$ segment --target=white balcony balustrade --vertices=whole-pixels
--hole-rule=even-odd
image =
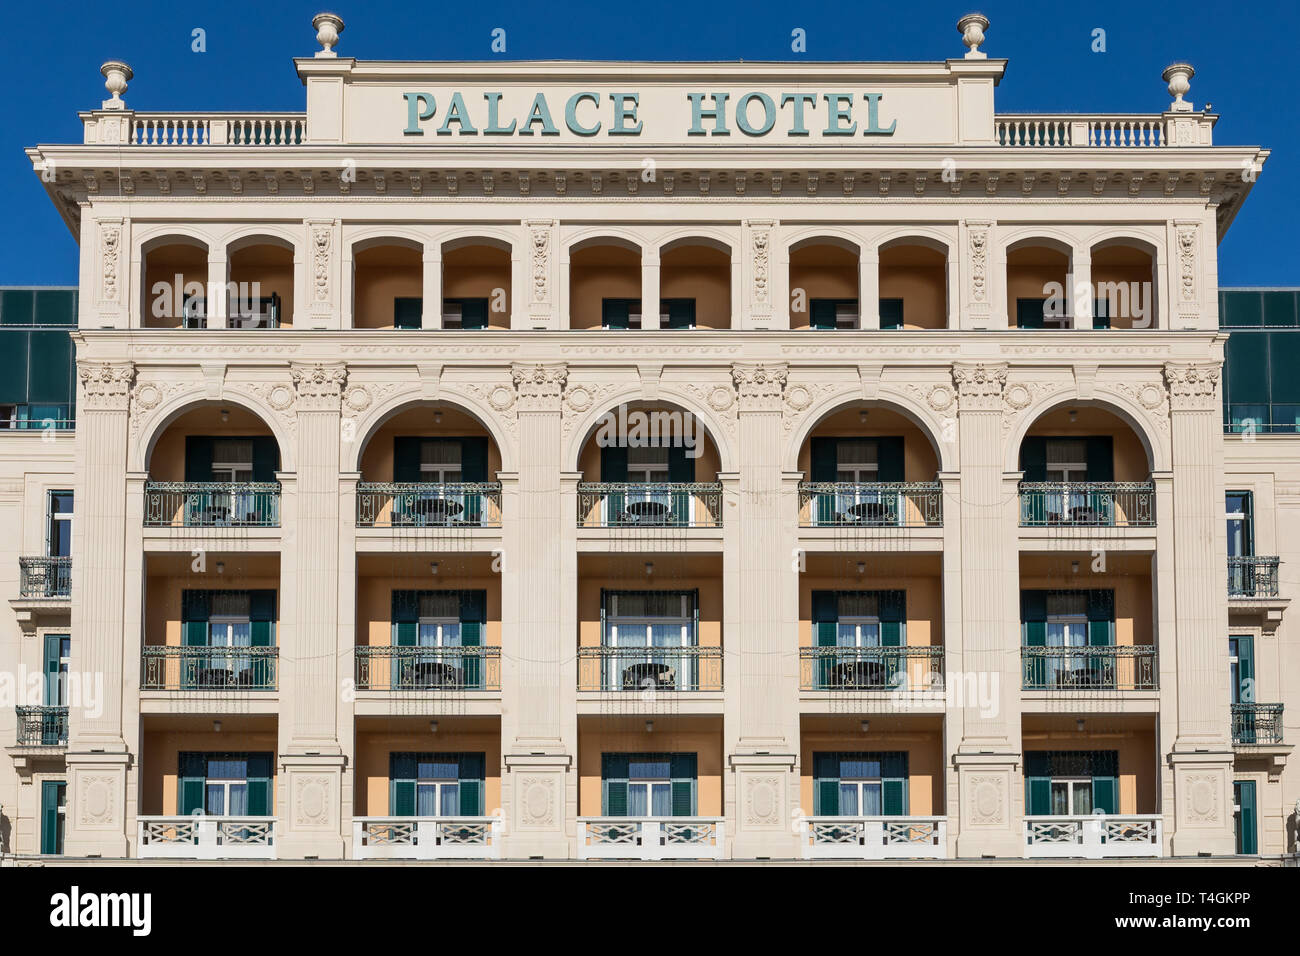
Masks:
[[[140,816],[137,823],[137,855],[140,859],[233,860],[276,860],[276,818],[269,816],[211,816],[196,814],[188,816]]]
[[[430,860],[451,859],[500,859],[504,823],[502,818],[494,816],[478,817],[357,817],[353,819],[353,860],[386,859]]]
[[[948,854],[945,817],[897,816],[853,817],[845,816],[817,816],[805,818],[801,839],[801,854],[803,859],[876,860],[901,859],[946,859]]]
[[[1099,814],[1085,816],[1045,815],[1025,816],[1024,821],[1024,854],[1026,858],[1067,858],[1108,859],[1143,857],[1160,857],[1162,853],[1162,817],[1154,815],[1109,815]]]
[[[719,818],[679,817],[652,819],[620,817],[578,818],[577,833],[577,859],[614,859],[648,861],[686,859],[722,860],[725,846],[723,819]]]

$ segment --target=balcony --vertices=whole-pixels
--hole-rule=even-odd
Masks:
[[[1153,481],[1139,482],[1020,482],[1020,527],[1150,528],[1155,526],[1155,490]]]
[[[947,855],[946,817],[881,816],[866,817],[818,816],[806,818],[801,843],[802,859],[880,860],[893,859],[944,859]]]
[[[263,113],[257,114],[136,112],[133,118],[126,146],[163,146],[182,147],[205,146],[269,146],[292,147],[300,145],[305,137],[306,115],[302,113]],[[86,118],[86,142],[91,142],[96,119]]]
[[[719,528],[722,524],[722,487],[718,482],[671,483],[605,482],[580,482],[577,487],[577,520],[579,528]]]
[[[355,647],[355,678],[357,690],[425,691],[430,690],[457,691],[501,691],[501,647],[477,646],[439,647],[374,645]]]
[[[1228,594],[1230,598],[1256,599],[1261,598],[1275,598],[1279,596],[1278,573],[1280,560],[1278,556],[1229,556],[1228,561]]]
[[[243,860],[271,860],[276,858],[276,819],[270,816],[251,816],[233,817],[196,815],[190,816],[141,816],[137,818],[137,854],[140,859],[183,859],[209,861],[226,859]]]
[[[453,483],[400,483],[360,482],[357,489],[357,527],[373,528],[501,528],[501,482]]]
[[[1155,815],[1116,816],[1097,814],[1086,816],[1060,816],[1054,815],[1028,816],[1024,817],[1024,857],[1029,858],[1067,858],[1108,859],[1142,857],[1158,857],[1162,855],[1162,817]]]
[[[66,746],[68,739],[68,706],[19,706],[15,708],[17,723],[16,745],[20,747],[55,747]]]
[[[1021,648],[1022,664],[1022,689],[1028,691],[1153,691],[1158,689],[1158,677],[1156,647],[1149,645],[1072,647],[1052,646],[1025,646]]]
[[[722,649],[718,647],[616,647],[600,646],[578,648],[578,690],[612,692],[661,691],[665,692],[722,691]]]
[[[277,689],[278,647],[234,647],[168,646],[150,645],[142,649],[141,691],[273,691]]]
[[[1089,147],[1112,148],[1136,148],[1170,146],[1165,121],[1160,114],[1121,114],[1090,116],[1073,114],[998,114],[995,118],[995,136],[998,146],[1018,148]],[[1197,122],[1208,130],[1213,122],[1203,117],[1198,117]]]
[[[942,488],[939,482],[800,482],[800,527],[858,527],[903,528],[943,527]]]
[[[804,691],[886,691],[931,688],[942,683],[944,648],[939,645],[918,646],[800,647],[800,688]]]
[[[20,596],[25,599],[70,599],[72,561],[70,557],[24,556],[19,558],[20,568]]]
[[[621,817],[579,817],[577,823],[577,858],[581,860],[592,859],[612,859],[646,861],[689,859],[721,860],[725,849],[723,818],[679,817],[644,819]]]
[[[144,526],[150,528],[279,528],[281,487],[279,482],[174,482],[147,481],[145,485]]]
[[[353,860],[386,859],[432,860],[451,859],[500,859],[504,822],[500,817],[355,817],[353,821]]]
[[[1235,745],[1262,745],[1281,744],[1283,740],[1283,704],[1235,703],[1231,705],[1232,727],[1232,740]]]

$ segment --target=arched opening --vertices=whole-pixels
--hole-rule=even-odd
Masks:
[[[154,329],[205,328],[207,323],[208,247],[199,240],[187,237],[165,237],[150,242],[143,250],[142,268],[144,279],[141,289],[141,326]]]
[[[442,329],[509,329],[511,312],[511,254],[509,248],[497,243],[480,240],[465,240],[444,246],[442,262]]]
[[[691,238],[679,240],[664,247],[660,253],[659,328],[664,329],[726,329],[731,327],[731,250],[715,241]]]
[[[1072,270],[1071,249],[1062,243],[1048,239],[1027,239],[1008,248],[1006,265],[1008,318],[1010,327],[1022,329],[1068,329],[1073,327],[1073,308],[1069,277]]]
[[[279,241],[259,239],[239,244],[228,253],[227,324],[228,328],[255,329],[292,328],[294,300],[294,252],[291,246]]]
[[[1091,276],[1094,289],[1093,328],[1128,329],[1148,329],[1156,327],[1158,312],[1156,270],[1156,259],[1153,248],[1135,241],[1116,241],[1099,244],[1091,250]]]
[[[570,252],[569,299],[570,329],[641,329],[641,250],[632,243],[617,238],[595,238],[575,245]]]
[[[825,330],[860,328],[859,248],[849,241],[830,238],[812,238],[796,244],[790,250],[789,280],[791,328],[809,328]]]
[[[421,329],[423,312],[423,251],[419,244],[402,240],[378,240],[358,246],[354,251],[353,266],[353,328],[368,329]]]
[[[474,416],[451,404],[429,402],[401,409],[378,425],[364,441],[361,454],[357,522],[359,527],[388,528],[452,528],[501,527],[500,484],[495,477],[502,467],[500,449],[486,428]]]
[[[881,248],[879,255],[879,282],[880,328],[885,329],[929,330],[946,328],[948,321],[947,249],[913,240],[899,240]]]

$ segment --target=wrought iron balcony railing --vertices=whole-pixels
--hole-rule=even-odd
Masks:
[[[1228,597],[1253,598],[1279,597],[1278,575],[1280,560],[1278,556],[1229,556],[1228,561]]]
[[[669,647],[623,647],[592,646],[578,648],[578,691],[633,692],[719,691],[722,687],[722,648],[709,646]]]
[[[577,488],[577,520],[579,528],[625,528],[646,527],[669,528],[716,528],[722,525],[722,489],[720,483],[712,482],[682,483],[580,482]]]
[[[185,859],[206,860],[229,859],[275,859],[277,820],[270,816],[221,816],[196,814],[192,816],[138,816],[137,821],[137,854],[142,859]]]
[[[1130,857],[1159,857],[1162,853],[1162,818],[1157,815],[1110,815],[1097,813],[1089,816],[1036,815],[1024,817],[1024,854],[1026,858],[1076,858],[1099,859]]]
[[[944,649],[941,645],[918,646],[800,647],[800,688],[806,691],[824,690],[835,691],[878,691],[931,689],[942,684]]]
[[[24,598],[69,598],[71,591],[72,569],[72,557],[23,556],[19,558],[20,568],[20,596]]]
[[[1019,487],[1020,499],[1020,526],[1025,527],[1155,527],[1155,483],[1147,482],[1021,482]]]
[[[1046,691],[1107,690],[1113,691],[1158,690],[1157,654],[1155,646],[1148,645],[1106,646],[1022,646],[1022,690]]]
[[[579,818],[577,822],[577,859],[627,859],[647,861],[674,859],[721,859],[725,849],[724,822],[721,818],[677,817],[646,819],[627,817],[605,817],[601,818]]]
[[[799,486],[800,503],[799,522],[801,527],[939,527],[943,525],[942,488],[939,482],[801,482]]]
[[[1232,727],[1232,739],[1234,744],[1252,745],[1257,744],[1278,744],[1283,742],[1283,704],[1236,703],[1231,705]]]
[[[500,859],[504,819],[496,816],[474,817],[353,817],[353,859]]]
[[[279,527],[281,488],[280,482],[165,482],[147,481],[145,487],[144,527],[222,528],[227,527]]]
[[[16,745],[21,746],[57,746],[66,745],[68,740],[68,706],[16,706],[17,728]]]
[[[863,817],[841,816],[817,816],[804,819],[806,830],[801,837],[802,859],[847,859],[870,860],[897,859],[943,859],[947,857],[946,817],[885,816]]]
[[[142,650],[141,690],[192,691],[270,691],[277,689],[278,647],[218,647],[146,645]]]
[[[461,483],[388,483],[360,482],[357,489],[357,527],[390,528],[455,527],[501,527],[501,482]]]
[[[355,680],[357,690],[423,691],[428,690],[461,691],[499,691],[501,687],[500,646],[470,646],[448,647],[362,645],[355,648]]]

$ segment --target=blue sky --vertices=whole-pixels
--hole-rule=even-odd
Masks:
[[[339,51],[364,59],[532,59],[769,60],[800,59],[789,47],[793,28],[807,32],[808,60],[933,60],[964,53],[954,22],[974,6],[993,21],[984,50],[1011,63],[996,96],[998,111],[1160,112],[1169,100],[1159,73],[1171,60],[1188,59],[1197,69],[1190,97],[1198,106],[1209,100],[1222,117],[1215,131],[1216,143],[1263,145],[1274,153],[1219,252],[1222,285],[1300,285],[1295,222],[1300,211],[1300,107],[1281,79],[1293,54],[1295,3],[1260,0],[1235,5],[1197,0],[1176,3],[1103,0],[1054,6],[1038,2],[951,3],[779,2],[720,0],[713,2],[577,2],[409,3],[344,1],[334,8],[347,22]],[[302,110],[305,95],[289,58],[318,50],[309,21],[323,4],[230,1],[202,5],[146,0],[112,4],[65,2],[9,3],[0,26],[0,52],[7,67],[6,107],[0,129],[0,178],[8,198],[4,229],[0,231],[0,285],[76,283],[77,246],[33,174],[22,149],[37,143],[80,141],[78,111],[93,108],[106,96],[97,67],[108,58],[126,59],[136,72],[126,101],[137,109]],[[507,30],[507,53],[492,54],[490,32],[498,26]],[[191,52],[191,30],[205,29],[207,52]],[[1092,53],[1092,33],[1105,29],[1106,53]]]

